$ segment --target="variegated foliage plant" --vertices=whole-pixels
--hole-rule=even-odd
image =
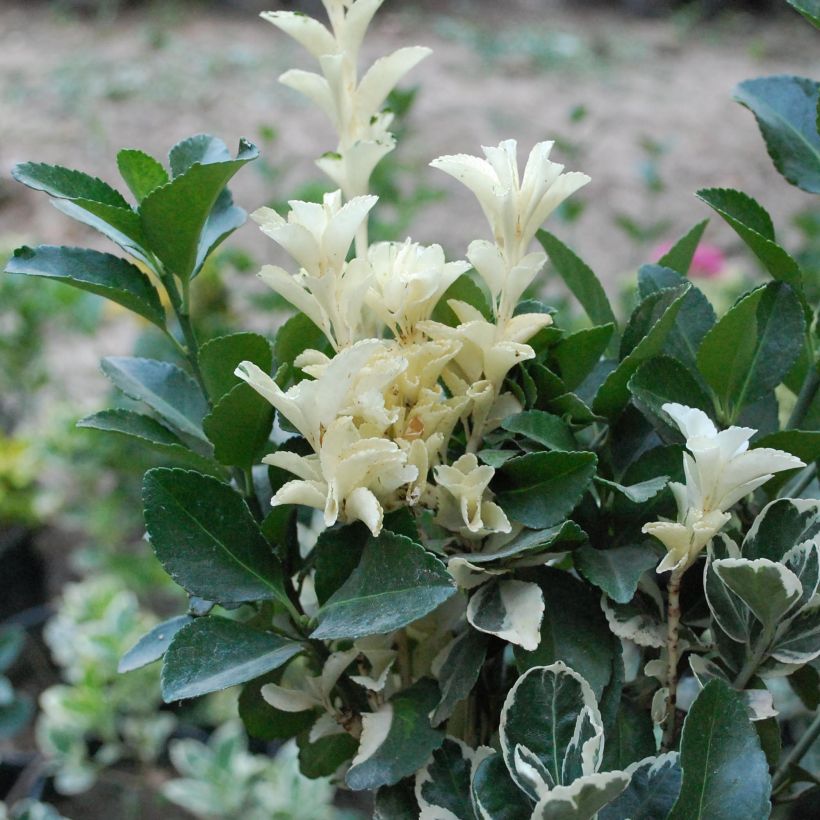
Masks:
[[[475,194],[490,229],[466,249],[466,261],[448,261],[440,245],[368,242],[371,173],[395,144],[384,100],[429,50],[403,47],[359,73],[362,39],[382,0],[323,0],[330,25],[290,11],[262,15],[308,49],[319,71],[289,70],[281,80],[319,106],[337,131],[338,145],[317,162],[339,188],[319,202],[291,202],[287,215],[262,207],[252,217],[293,262],[263,267],[260,277],[297,310],[272,338],[246,331],[202,341],[189,308],[196,276],[213,249],[245,220],[225,185],[258,151],[244,141],[235,159],[214,137],[196,136],[172,148],[169,169],[140,151],[122,151],[117,162],[133,199],[80,172],[34,163],[17,166],[16,179],[51,196],[56,207],[120,244],[127,257],[74,248],[20,248],[7,271],[58,279],[114,299],[160,329],[171,343],[170,359],[107,358],[102,371],[133,403],[93,415],[81,424],[137,439],[176,466],[151,469],[144,481],[145,523],[157,559],[190,596],[190,611],[152,630],[127,654],[126,669],[163,659],[162,686],[169,702],[241,684],[240,713],[250,734],[267,740],[297,737],[302,771],[375,793],[377,818],[750,818],[768,817],[772,800],[812,780],[798,764],[820,727],[781,737],[768,680],[786,676],[810,711],[818,703],[820,505],[816,472],[820,441],[815,271],[806,271],[778,244],[764,208],[739,191],[712,189],[698,195],[734,228],[771,276],[719,316],[686,274],[706,223],[698,224],[658,262],[639,269],[636,305],[620,323],[592,271],[542,223],[589,179],[551,160],[552,143],[536,144],[520,172],[515,141],[432,162]],[[807,191],[820,192],[820,139],[815,128],[818,83],[781,76],[741,84],[737,98],[755,112],[778,170]],[[579,326],[537,299],[547,259],[591,320]]]

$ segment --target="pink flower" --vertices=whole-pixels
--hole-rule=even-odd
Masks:
[[[706,278],[710,279],[719,277],[724,270],[726,261],[722,250],[714,245],[706,243],[700,243],[695,252],[689,274],[692,278]],[[660,260],[673,246],[673,242],[664,242],[655,248],[652,255],[654,261]]]

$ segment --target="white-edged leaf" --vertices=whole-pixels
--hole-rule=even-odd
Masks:
[[[466,698],[472,690],[477,680],[486,656],[488,639],[484,633],[467,628],[439,653],[433,663],[433,672],[437,676],[442,697],[431,717],[432,725],[438,726],[451,715],[457,704]]]
[[[542,592],[537,584],[514,580],[494,580],[483,585],[471,596],[467,611],[467,619],[477,629],[488,634],[492,634],[529,651],[535,650],[539,643],[541,622],[544,612],[544,601]]]
[[[677,752],[670,752],[659,756],[645,758],[627,767],[625,773],[630,776],[629,785],[619,796],[600,811],[598,820],[653,820],[666,817],[679,795],[682,774]]]
[[[624,772],[608,772],[588,775],[578,778],[568,786],[557,786],[539,801],[531,816],[531,820],[593,820],[601,809],[623,792],[629,782],[629,776]]]

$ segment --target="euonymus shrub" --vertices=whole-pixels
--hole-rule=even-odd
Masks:
[[[123,660],[128,670],[162,659],[162,688],[168,702],[242,684],[240,712],[250,734],[266,740],[297,737],[301,770],[310,777],[333,775],[353,790],[374,790],[380,818],[764,818],[773,798],[815,781],[799,764],[820,727],[781,736],[769,680],[786,677],[810,710],[818,701],[820,504],[815,470],[820,448],[815,282],[778,243],[764,209],[740,191],[706,190],[698,195],[730,223],[771,275],[719,317],[686,274],[706,223],[695,227],[659,261],[638,271],[637,304],[626,322],[619,322],[591,269],[541,224],[589,179],[550,160],[551,143],[537,144],[520,170],[515,141],[431,163],[473,191],[490,229],[467,248],[467,261],[447,261],[440,246],[368,242],[369,179],[378,161],[395,147],[384,102],[393,86],[429,52],[402,47],[358,75],[359,47],[380,0],[325,0],[330,27],[302,14],[274,12],[262,16],[301,43],[319,63],[319,73],[290,70],[281,79],[321,107],[336,129],[339,144],[317,162],[339,187],[320,203],[293,201],[286,216],[263,207],[252,218],[294,260],[289,267],[264,266],[260,277],[296,309],[272,340],[244,331],[201,342],[189,309],[191,288],[208,255],[244,218],[225,185],[258,152],[244,141],[235,159],[214,137],[196,136],[172,148],[168,168],[140,151],[122,151],[117,161],[132,198],[80,172],[38,164],[17,166],[17,179],[52,196],[56,207],[119,243],[127,257],[52,246],[18,249],[7,271],[59,279],[113,299],[164,330],[185,364],[129,357],[104,359],[103,373],[141,409],[104,410],[81,424],[137,439],[180,465],[148,471],[144,483],[145,523],[156,557],[190,596],[190,610],[147,633]],[[804,189],[820,190],[820,141],[815,126],[818,84],[797,77],[744,83],[738,97],[756,113],[777,168]],[[591,320],[580,330],[532,295],[547,258]]]

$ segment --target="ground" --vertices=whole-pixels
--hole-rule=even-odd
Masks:
[[[421,209],[409,229],[415,239],[443,244],[450,255],[463,255],[468,242],[486,232],[478,207],[457,184],[425,165],[441,153],[478,152],[480,146],[515,136],[526,151],[537,140],[557,138],[556,157],[593,177],[582,197],[587,208],[575,224],[551,226],[594,267],[613,291],[620,276],[635,269],[659,240],[674,238],[709,213],[692,193],[704,186],[737,187],[763,200],[780,226],[809,203],[806,195],[784,183],[772,168],[750,114],[731,100],[732,87],[745,78],[776,73],[819,74],[816,34],[793,13],[764,17],[735,14],[705,24],[686,14],[650,20],[626,17],[610,4],[558,4],[549,0],[522,0],[512,3],[387,3],[366,48],[371,58],[404,44],[430,45],[435,51],[411,76],[422,87],[399,155],[422,185],[444,189],[446,197]],[[113,182],[117,178],[114,157],[119,147],[138,147],[162,156],[175,140],[205,130],[235,145],[241,135],[262,142],[264,161],[235,181],[236,199],[249,210],[270,200],[283,200],[307,178],[320,178],[312,160],[335,145],[327,122],[295,93],[277,84],[278,74],[293,66],[310,68],[308,56],[242,2],[222,14],[212,6],[155,3],[113,20],[73,16],[47,5],[5,1],[0,16],[0,247],[21,242],[88,244],[87,231],[56,212],[45,199],[8,180],[14,163],[32,159],[82,168]],[[122,332],[97,345],[71,350],[79,396],[89,396],[85,375],[94,380],[98,353],[129,353],[132,335]],[[231,241],[261,262],[273,259],[274,247],[249,223]],[[737,244],[731,232],[714,221],[707,238],[731,251]],[[632,237],[615,223],[625,216],[633,221]]]

